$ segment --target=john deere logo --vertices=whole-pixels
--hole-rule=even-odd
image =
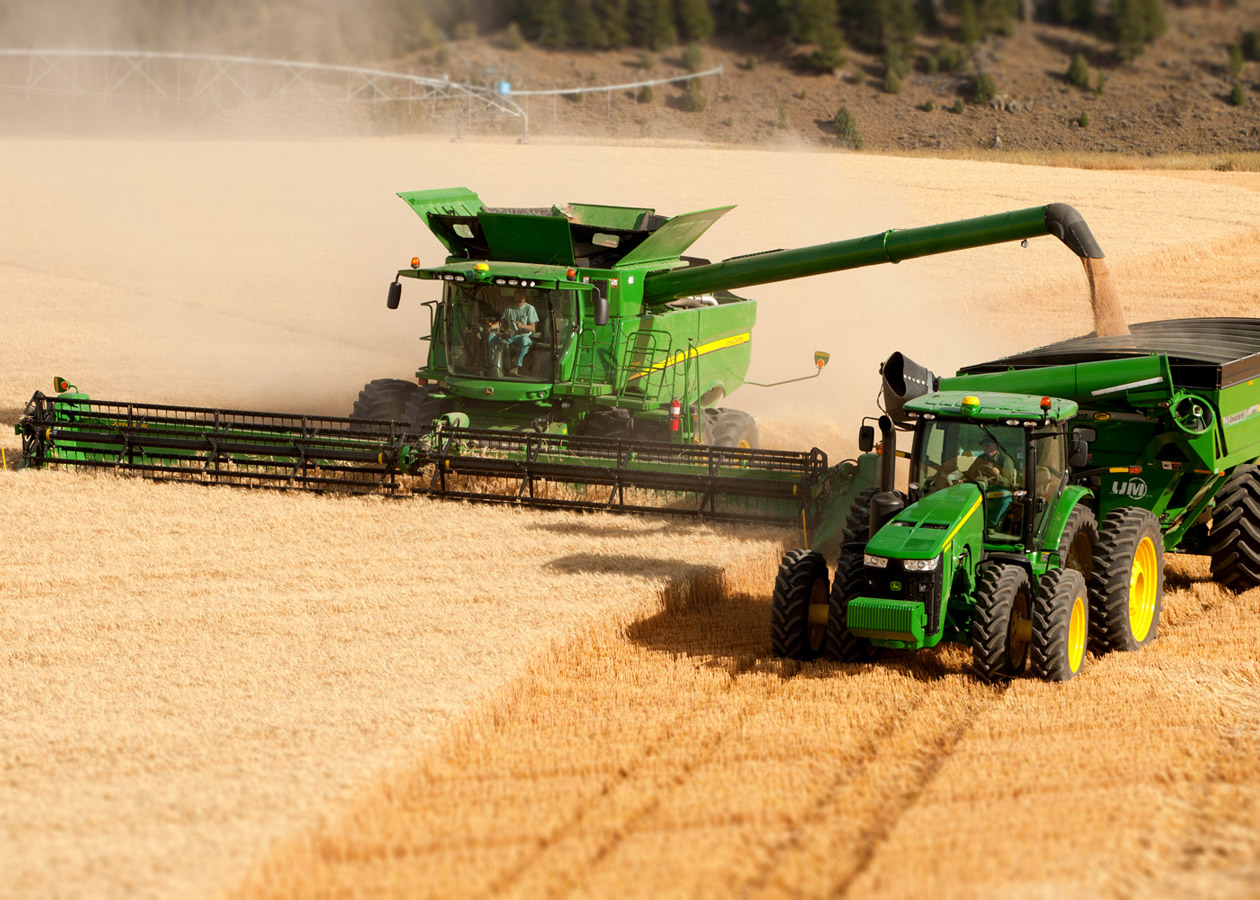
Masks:
[[[1126,497],[1135,500],[1140,500],[1146,496],[1148,489],[1146,482],[1142,479],[1134,476],[1126,481],[1116,481],[1112,483],[1112,494]]]
[[[902,590],[902,583],[899,581],[890,581],[890,589],[895,592],[898,592]]]

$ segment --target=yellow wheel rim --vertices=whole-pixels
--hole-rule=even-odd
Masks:
[[[742,449],[751,449],[750,444],[748,440],[740,440],[736,446]]]
[[[1156,566],[1156,553],[1152,539],[1148,536],[1143,538],[1137,547],[1132,565],[1128,607],[1131,633],[1134,640],[1140,642],[1146,640],[1152,626],[1156,603],[1158,586],[1158,574]]]
[[[819,579],[814,581],[812,588],[808,612],[808,638],[811,650],[816,653],[821,650],[825,637],[825,633],[828,617],[828,587],[825,579]]]
[[[1070,670],[1074,673],[1079,671],[1082,666],[1086,642],[1087,628],[1087,617],[1084,597],[1079,593],[1075,598],[1072,607],[1069,625],[1068,644],[1068,658]]]

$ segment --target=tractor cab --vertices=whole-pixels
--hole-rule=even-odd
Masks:
[[[1076,414],[1077,406],[1073,401],[1016,394],[937,392],[909,401],[904,408],[914,428],[908,499],[912,505],[959,484],[973,484],[980,490],[985,546],[1014,549],[1018,546],[1031,549],[1042,535],[1061,492],[1067,483],[1070,437],[1066,423]]]

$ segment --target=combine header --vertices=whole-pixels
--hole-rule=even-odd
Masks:
[[[449,253],[443,264],[425,267],[417,256],[391,282],[386,305],[398,308],[406,280],[430,288],[428,354],[413,379],[385,378],[367,384],[346,418],[92,400],[58,378],[56,397],[36,393],[19,425],[26,465],[86,465],[174,480],[349,492],[415,493],[562,508],[668,512],[715,519],[800,525],[818,548],[835,553],[846,512],[862,489],[876,483],[872,458],[829,466],[824,453],[762,450],[752,416],[717,404],[744,383],[751,357],[756,304],[731,289],[1052,234],[1084,259],[1103,256],[1077,211],[1059,204],[794,249],[757,253],[713,263],[683,254],[730,206],[667,218],[650,209],[581,204],[527,210],[490,208],[466,188],[400,194]],[[817,352],[815,376],[827,362],[827,353]]]
[[[971,644],[976,673],[989,680],[1027,673],[1051,680],[1071,679],[1082,669],[1090,643],[1098,650],[1137,650],[1155,638],[1162,604],[1164,552],[1209,553],[1213,578],[1236,591],[1260,585],[1260,388],[1260,319],[1183,319],[1135,325],[1127,336],[1077,338],[961,370],[956,377],[939,378],[897,353],[883,365],[882,467],[879,487],[865,492],[852,506],[833,578],[822,553],[797,549],[784,558],[775,587],[772,628],[775,652],[794,658],[866,659],[881,647],[916,650],[947,641]],[[893,469],[900,432],[912,436],[907,494],[898,490]],[[870,452],[875,429],[864,426],[858,443]]]

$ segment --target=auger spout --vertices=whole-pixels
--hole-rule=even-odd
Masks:
[[[858,238],[788,250],[777,250],[729,259],[718,263],[679,268],[647,277],[644,299],[649,303],[660,303],[680,298],[885,263],[895,263],[914,258],[1053,234],[1082,259],[1098,259],[1104,255],[1081,214],[1068,204],[1054,204],[923,227],[888,231]]]

